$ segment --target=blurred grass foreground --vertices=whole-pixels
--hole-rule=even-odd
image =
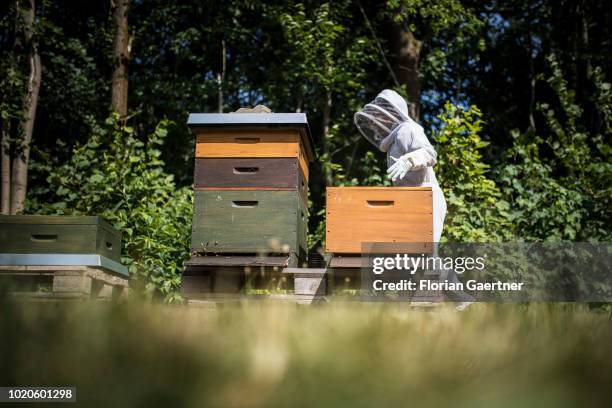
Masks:
[[[262,303],[202,309],[129,302],[121,304],[67,303],[3,303],[0,315],[0,386],[77,386],[77,405],[92,407],[281,407],[460,406],[504,407],[525,406],[552,407],[605,406],[612,381],[612,328],[609,309],[566,304],[549,305],[477,304],[461,314],[448,307],[431,311],[410,309],[398,304],[345,304],[310,307]]]

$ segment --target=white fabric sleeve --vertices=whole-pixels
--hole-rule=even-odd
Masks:
[[[404,153],[402,157],[408,161],[412,166],[411,171],[417,171],[435,165],[437,161],[437,153],[429,141],[422,127],[417,123],[412,120],[410,120],[399,126],[401,126],[397,133],[396,140]]]
[[[404,155],[405,160],[409,162],[412,165],[410,170],[413,171],[420,170],[425,168],[434,166],[436,163],[436,158],[431,155],[425,148],[422,148],[411,152]]]

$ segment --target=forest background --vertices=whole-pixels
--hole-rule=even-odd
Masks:
[[[319,250],[324,240],[324,197],[326,185],[387,185],[385,158],[361,137],[353,125],[352,114],[384,88],[393,88],[407,98],[412,116],[423,125],[439,156],[436,171],[449,206],[443,240],[463,242],[540,241],[610,241],[611,231],[612,164],[611,3],[604,1],[505,1],[411,0],[265,1],[197,1],[117,0],[86,3],[73,0],[13,0],[0,3],[1,213],[100,214],[123,232],[123,259],[133,274],[135,286],[147,294],[173,298],[180,283],[180,268],[189,251],[192,199],[194,137],[185,124],[189,112],[232,112],[240,107],[264,104],[276,112],[306,112],[319,157],[311,166],[309,244],[313,252]]]

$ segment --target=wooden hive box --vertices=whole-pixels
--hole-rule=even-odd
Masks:
[[[313,144],[305,114],[301,113],[209,113],[207,114],[190,114],[188,124],[196,136],[196,148],[195,153],[196,159],[223,158],[233,159],[242,158],[295,158],[299,164],[305,179],[309,179],[308,162],[314,158]],[[237,168],[242,163],[236,163]]]
[[[308,214],[306,206],[298,191],[236,190],[199,190],[195,192],[192,238],[192,248],[194,253],[202,254],[211,253],[232,253],[236,254],[257,253],[294,253],[302,260],[307,250],[307,226]]]
[[[195,167],[194,183],[196,190],[203,190],[207,189],[220,190],[298,190],[303,201],[307,203],[308,183],[297,158],[196,158]]]
[[[101,218],[96,216],[69,216],[1,215],[0,220],[0,253],[25,254],[97,254],[119,263],[121,250],[121,233]]]
[[[326,252],[338,254],[357,254],[362,252],[362,243],[403,243],[407,242],[423,244],[433,242],[432,191],[430,187],[327,187],[326,226]]]

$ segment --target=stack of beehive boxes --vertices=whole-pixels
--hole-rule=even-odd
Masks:
[[[183,294],[210,288],[220,290],[219,282],[232,271],[240,275],[241,267],[262,266],[298,266],[306,260],[308,211],[307,205],[308,185],[308,163],[313,157],[312,142],[305,114],[299,113],[218,113],[214,114],[191,114],[188,123],[196,137],[194,186],[195,187],[192,238],[192,259],[188,261],[183,281]],[[211,276],[214,282],[207,282],[205,276]]]

